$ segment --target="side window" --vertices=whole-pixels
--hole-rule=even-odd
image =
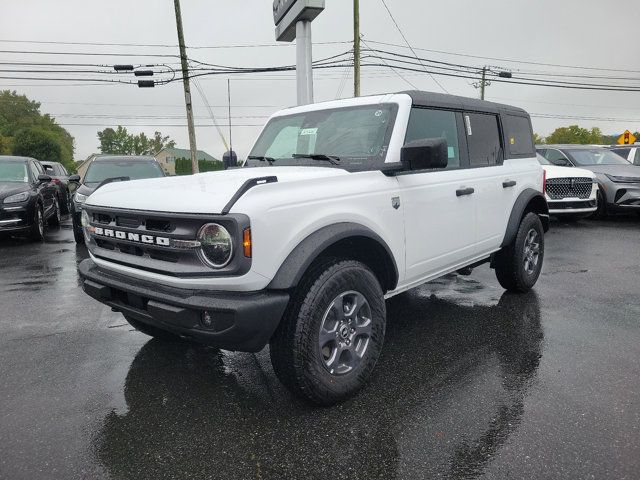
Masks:
[[[448,151],[448,163],[447,168],[455,168],[460,167],[460,151],[459,146],[458,131],[455,112],[449,111],[419,108],[412,108],[405,139],[405,143],[421,139],[438,138],[443,138],[447,141]]]
[[[55,169],[53,165],[42,165],[43,168],[46,174],[51,175],[56,175]]]
[[[619,148],[615,149],[612,149],[613,152],[621,156],[626,159],[630,158],[629,157],[630,148]]]
[[[60,165],[59,167],[62,176],[69,176],[69,174],[66,170],[64,166]]]
[[[503,158],[498,119],[497,115],[472,113],[465,113],[465,120],[467,132],[467,139],[469,152],[470,164],[473,167],[497,165],[501,163]]]
[[[634,164],[640,166],[640,148],[637,148],[635,152]]]
[[[38,170],[37,165],[33,162],[29,162],[29,167],[31,171],[32,177],[32,181],[36,181],[38,177],[41,172]]]
[[[529,118],[512,115],[503,115],[503,119],[509,153],[515,155],[522,155],[535,156],[535,147],[533,141],[533,134]]]
[[[554,149],[547,149],[544,155],[543,155],[547,160],[556,165],[563,166],[570,165],[570,163],[566,157],[561,151]]]

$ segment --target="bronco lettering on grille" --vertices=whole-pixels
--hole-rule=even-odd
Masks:
[[[99,227],[91,227],[90,232],[97,236],[121,239],[140,243],[157,245],[162,246],[170,246],[170,239],[165,237],[157,237],[150,235],[142,235],[135,233],[127,232]]]

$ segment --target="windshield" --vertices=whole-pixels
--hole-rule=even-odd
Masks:
[[[538,162],[542,165],[552,165],[552,163],[550,162],[540,154],[538,153],[536,153]]]
[[[586,166],[597,165],[629,165],[629,162],[620,156],[605,149],[570,149],[565,150],[578,165]]]
[[[381,165],[384,161],[397,109],[396,104],[378,104],[358,107],[348,107],[307,112],[275,118],[268,122],[250,154],[250,157],[265,157],[276,165],[317,165],[321,162],[311,160],[303,155],[325,155],[339,158],[339,165],[344,168],[356,170],[370,169]],[[255,159],[248,159],[246,166],[265,166],[266,162]],[[331,167],[331,162],[322,162]]]
[[[28,174],[27,170],[27,166],[25,162],[0,162],[0,181],[4,182],[27,183],[29,182]]]
[[[162,177],[164,176],[162,170],[156,161],[151,160],[149,161],[110,161],[95,161],[91,163],[84,178],[84,183],[99,183],[109,178],[120,177],[127,177],[131,180]]]

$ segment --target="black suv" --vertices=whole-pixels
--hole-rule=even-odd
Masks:
[[[72,175],[69,180],[76,183],[75,193],[72,200],[72,216],[74,236],[77,243],[84,243],[84,236],[82,232],[81,219],[82,205],[88,196],[101,186],[112,181],[123,181],[161,177],[165,176],[160,164],[152,156],[127,156],[101,155],[93,159],[81,181],[80,175]]]
[[[0,235],[7,234],[28,234],[33,240],[41,240],[44,234],[45,222],[55,225],[60,224],[60,207],[56,198],[56,188],[50,176],[45,174],[41,163],[33,158],[12,156],[0,156]]]

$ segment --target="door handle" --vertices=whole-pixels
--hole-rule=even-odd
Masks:
[[[471,195],[475,192],[474,188],[468,187],[470,188],[463,188],[456,190],[456,196],[461,197],[459,196],[464,196]]]
[[[509,181],[504,181],[502,184],[503,188],[508,188],[516,186],[517,182],[513,180],[507,180]]]

